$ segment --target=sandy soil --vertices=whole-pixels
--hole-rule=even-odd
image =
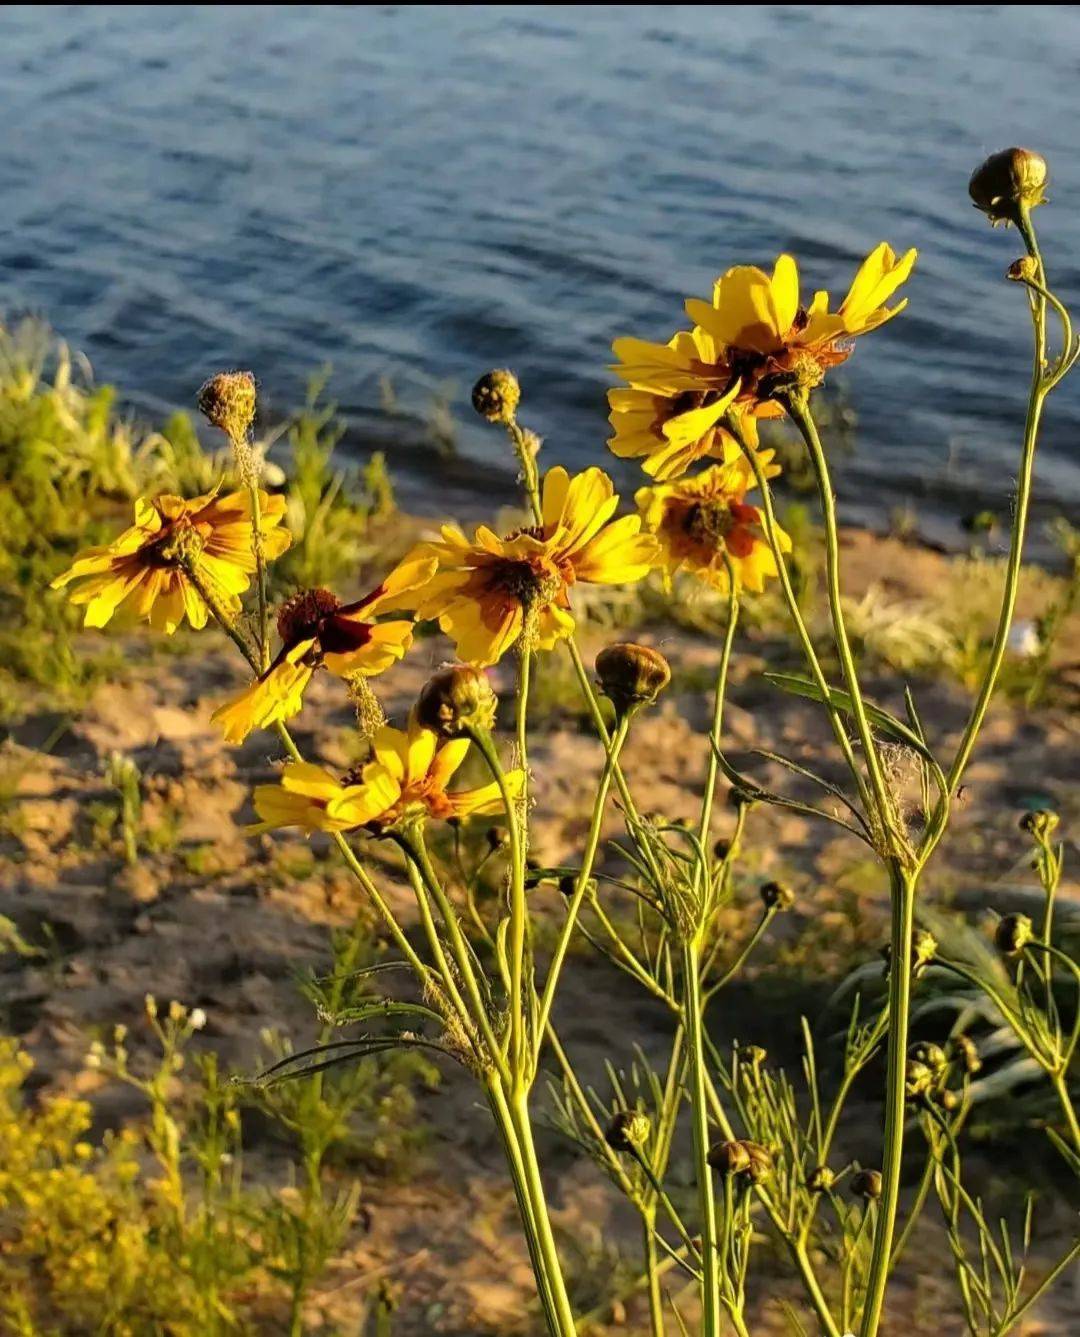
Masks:
[[[302,844],[290,835],[252,840],[241,833],[252,784],[272,778],[279,755],[267,734],[230,750],[208,723],[209,712],[241,675],[223,648],[150,663],[144,640],[133,638],[133,682],[101,689],[80,717],[66,722],[44,710],[15,729],[0,758],[11,797],[0,845],[0,908],[33,943],[51,933],[57,949],[49,965],[0,957],[2,1012],[37,1060],[34,1082],[56,1088],[77,1081],[92,1026],[126,1022],[137,1036],[145,992],[203,1007],[210,1019],[201,1041],[221,1051],[225,1063],[247,1071],[259,1029],[272,1025],[308,1041],[315,1023],[293,980],[297,969],[325,965],[329,925],[350,923],[358,904],[346,871],[321,860],[299,879],[282,875],[284,856]],[[365,1183],[365,1226],[319,1288],[310,1317],[344,1321],[373,1280],[389,1275],[402,1290],[394,1333],[512,1334],[536,1331],[527,1307],[532,1281],[490,1122],[466,1076],[449,1066],[439,1091],[421,1095],[423,1117],[433,1125],[428,1151],[409,1183]],[[964,904],[978,913],[1026,902],[1035,886],[1016,821],[1020,807],[1038,801],[1058,808],[1067,834],[1078,817],[1077,718],[1063,711],[1025,713],[1003,706],[994,708],[969,777],[969,797],[925,883],[928,905]],[[779,954],[813,999],[814,978],[873,957],[884,938],[883,890],[854,841],[826,823],[769,809],[751,815],[732,932],[751,921],[759,881],[782,876],[798,890],[799,902],[761,953],[764,964]],[[655,1006],[605,963],[579,953],[568,970],[558,1015],[566,1044],[590,1079],[606,1054],[628,1062],[633,1042],[661,1056],[667,1025]],[[777,648],[756,640],[737,655],[725,741],[731,757],[771,787],[808,797],[779,765],[750,757],[751,747],[781,750],[802,761],[816,757],[827,735],[812,705],[776,693],[759,672]],[[642,780],[641,807],[688,817],[699,795],[706,755],[701,730],[710,704],[703,689],[682,688],[639,722],[628,747],[628,769]],[[599,744],[572,725],[554,724],[533,743],[538,822],[533,854],[543,863],[575,858],[600,757]],[[582,1245],[578,1283],[584,1296],[604,1282],[611,1241],[635,1241],[630,1224],[595,1172],[552,1132],[542,1136],[558,1225]],[[112,798],[101,773],[113,748],[132,756],[144,778],[145,820],[174,827],[173,842],[132,869],[92,840],[93,803]],[[716,1033],[791,1053],[798,1020],[782,973],[765,965],[720,1004]],[[925,550],[851,533],[847,538],[851,590],[878,579],[900,595],[932,588],[943,558]],[[336,768],[353,761],[350,713],[336,682],[316,680],[295,733],[305,753]],[[942,1321],[943,1281],[910,1271],[888,1332],[959,1333],[959,1320]],[[424,639],[386,684],[387,714],[400,721],[428,671],[447,657],[444,643]],[[965,716],[963,693],[942,682],[920,682],[915,687],[923,718],[946,753]],[[685,632],[656,632],[681,682],[705,680],[718,648]],[[781,1332],[778,1297],[795,1293],[780,1261],[755,1294],[755,1332]],[[1062,1334],[1080,1329],[1065,1292],[1021,1331]],[[96,1093],[106,1123],[139,1112],[132,1094],[104,1087]],[[375,850],[381,880],[404,918],[410,919],[409,896],[383,851]],[[868,689],[884,705],[901,708],[903,683],[879,677]],[[619,1331],[642,1332],[633,1301],[612,1316]],[[270,1165],[282,1150],[267,1131],[252,1150]],[[1074,857],[1062,900],[1067,914],[1078,899]],[[720,807],[714,835],[726,835],[732,813]],[[554,888],[537,891],[558,912]]]

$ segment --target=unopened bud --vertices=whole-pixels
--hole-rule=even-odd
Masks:
[[[1059,814],[1047,808],[1026,812],[1020,820],[1020,828],[1038,839],[1045,839],[1052,835],[1060,822]]]
[[[994,940],[997,947],[1003,954],[1010,956],[1018,954],[1034,938],[1034,931],[1031,919],[1025,914],[1010,914],[999,920],[995,930]]]
[[[519,382],[511,371],[504,369],[496,369],[484,375],[475,385],[472,392],[472,403],[475,411],[489,422],[508,424],[514,420],[521,395]]]
[[[783,911],[791,908],[795,901],[795,894],[791,888],[779,881],[771,881],[762,885],[759,890],[759,896],[765,908]]]
[[[634,643],[619,643],[605,648],[597,656],[595,666],[601,690],[611,700],[618,716],[624,716],[631,710],[653,703],[671,681],[671,670],[664,656],[653,648]]]
[[[497,826],[492,826],[486,831],[485,836],[489,849],[493,852],[505,847],[509,841],[509,834],[505,828]]]
[[[859,1170],[854,1174],[851,1181],[851,1190],[854,1195],[861,1197],[868,1201],[881,1199],[883,1187],[882,1175],[877,1169]]]
[[[197,400],[199,410],[210,423],[224,432],[233,442],[246,440],[254,421],[257,397],[255,376],[249,371],[230,371],[218,374],[208,379],[199,390]]]
[[[1006,272],[1006,279],[1017,282],[1032,282],[1038,279],[1038,267],[1033,257],[1028,254],[1013,261]]]
[[[905,1068],[905,1093],[908,1099],[914,1099],[929,1094],[933,1087],[934,1081],[934,1074],[927,1065],[914,1059],[908,1059]]]
[[[739,1140],[730,1140],[712,1145],[707,1154],[708,1164],[723,1175],[735,1175],[743,1173],[749,1169],[750,1157],[744,1142]]]
[[[950,1046],[955,1056],[968,1075],[973,1075],[981,1070],[982,1064],[976,1044],[968,1035],[962,1034],[951,1037]]]
[[[814,1193],[828,1192],[833,1186],[836,1178],[835,1172],[825,1165],[816,1167],[807,1178],[807,1188]]]
[[[497,699],[486,673],[481,669],[468,665],[454,665],[440,670],[425,683],[417,699],[416,716],[419,725],[446,738],[456,737],[469,725],[489,730],[494,723]]]
[[[1044,202],[1048,171],[1046,159],[1036,151],[1019,147],[1013,147],[991,155],[973,174],[969,183],[969,193],[976,207],[986,213],[991,222],[1017,222],[1019,215]]]
[[[621,1152],[636,1151],[641,1152],[647,1144],[651,1129],[651,1121],[647,1115],[637,1110],[624,1110],[617,1113],[611,1120],[605,1133],[605,1140],[612,1149]]]

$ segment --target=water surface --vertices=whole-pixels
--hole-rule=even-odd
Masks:
[[[603,458],[610,339],[624,332],[665,339],[680,322],[683,296],[706,294],[720,269],[792,249],[811,286],[843,291],[858,258],[881,238],[922,252],[907,314],[863,342],[843,374],[861,425],[858,454],[844,463],[839,486],[848,515],[880,522],[898,504],[916,506],[924,533],[955,537],[954,516],[988,504],[1004,510],[1023,416],[1029,338],[1022,294],[1000,277],[1018,250],[1016,235],[990,230],[966,199],[967,176],[988,151],[1016,142],[1038,146],[1052,160],[1054,204],[1038,213],[1050,267],[1061,291],[1080,298],[1080,154],[1074,149],[1080,67],[1080,10],[1074,6],[442,7],[79,7],[0,10],[0,304],[40,311],[143,411],[187,405],[204,374],[224,364],[254,367],[275,410],[296,404],[309,371],[329,360],[355,453],[385,445],[411,505],[479,507],[512,496],[512,473],[500,438],[470,418],[466,394],[476,375],[494,363],[514,366],[526,390],[527,419],[548,437],[550,454],[576,467]],[[1080,498],[1080,382],[1053,398],[1039,481],[1040,513],[1076,512]],[[424,424],[434,398],[448,392],[457,418],[456,453],[440,452]]]

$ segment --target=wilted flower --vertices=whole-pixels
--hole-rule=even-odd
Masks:
[[[187,500],[167,493],[150,500],[141,497],[135,504],[135,523],[110,544],[85,550],[77,556],[71,567],[52,581],[53,589],[79,582],[70,599],[75,605],[86,605],[85,626],[104,627],[120,607],[167,634],[172,634],[186,617],[195,630],[204,627],[211,611],[204,594],[221,614],[230,618],[240,611],[239,595],[246,590],[256,569],[249,495],[238,491],[222,497],[213,492]],[[285,509],[284,498],[260,493],[259,523],[263,553],[268,558],[278,557],[291,544],[291,535],[281,524]]]
[[[305,691],[315,671],[322,666],[340,677],[370,677],[384,672],[405,655],[412,643],[413,625],[410,619],[374,620],[430,578],[437,564],[432,559],[403,561],[377,588],[360,600],[345,605],[328,589],[310,589],[292,596],[281,607],[277,618],[281,649],[268,671],[215,711],[211,719],[220,725],[228,742],[241,743],[252,730],[289,719],[301,710]]]

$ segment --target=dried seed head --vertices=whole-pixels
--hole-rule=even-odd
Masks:
[[[255,376],[249,371],[230,371],[220,373],[208,379],[199,390],[197,400],[199,410],[211,424],[226,433],[233,442],[245,441],[254,421],[257,397]]]
[[[1031,919],[1025,914],[1011,914],[1000,919],[996,927],[994,938],[996,946],[1004,955],[1011,956],[1019,954],[1034,937],[1034,931]]]
[[[605,648],[597,655],[595,666],[601,690],[611,700],[618,716],[622,717],[631,711],[653,703],[671,681],[671,670],[665,657],[653,648],[635,643],[619,643]]]
[[[277,616],[277,630],[282,643],[287,648],[294,647],[302,641],[315,638],[318,634],[323,619],[340,607],[342,602],[329,590],[321,587],[301,591],[289,597],[279,608]]]
[[[882,1175],[878,1170],[868,1169],[856,1172],[853,1176],[851,1182],[851,1190],[854,1195],[861,1197],[867,1201],[880,1199],[883,1187]]]
[[[446,738],[453,738],[462,733],[467,724],[489,730],[494,723],[497,698],[486,673],[472,665],[453,665],[440,670],[429,679],[420,692],[416,707],[416,718],[420,725]]]
[[[1025,813],[1020,820],[1020,829],[1039,839],[1046,840],[1056,829],[1060,820],[1059,815],[1051,809],[1040,809]]]
[[[760,899],[766,909],[775,909],[782,911],[789,909],[795,902],[795,894],[791,888],[779,881],[771,881],[762,885],[759,890]]]
[[[512,372],[506,369],[496,369],[484,375],[475,385],[472,392],[472,403],[476,412],[489,422],[507,424],[514,420],[521,395],[519,382]]]
[[[986,213],[992,224],[1000,222],[1017,222],[1020,214],[1044,202],[1048,171],[1046,159],[1036,151],[1019,147],[1013,147],[991,155],[973,174],[969,183],[969,193],[975,206]]]
[[[647,1144],[651,1130],[651,1122],[648,1116],[639,1110],[623,1110],[614,1115],[605,1133],[605,1140],[612,1149],[621,1152],[637,1151],[641,1152]]]

